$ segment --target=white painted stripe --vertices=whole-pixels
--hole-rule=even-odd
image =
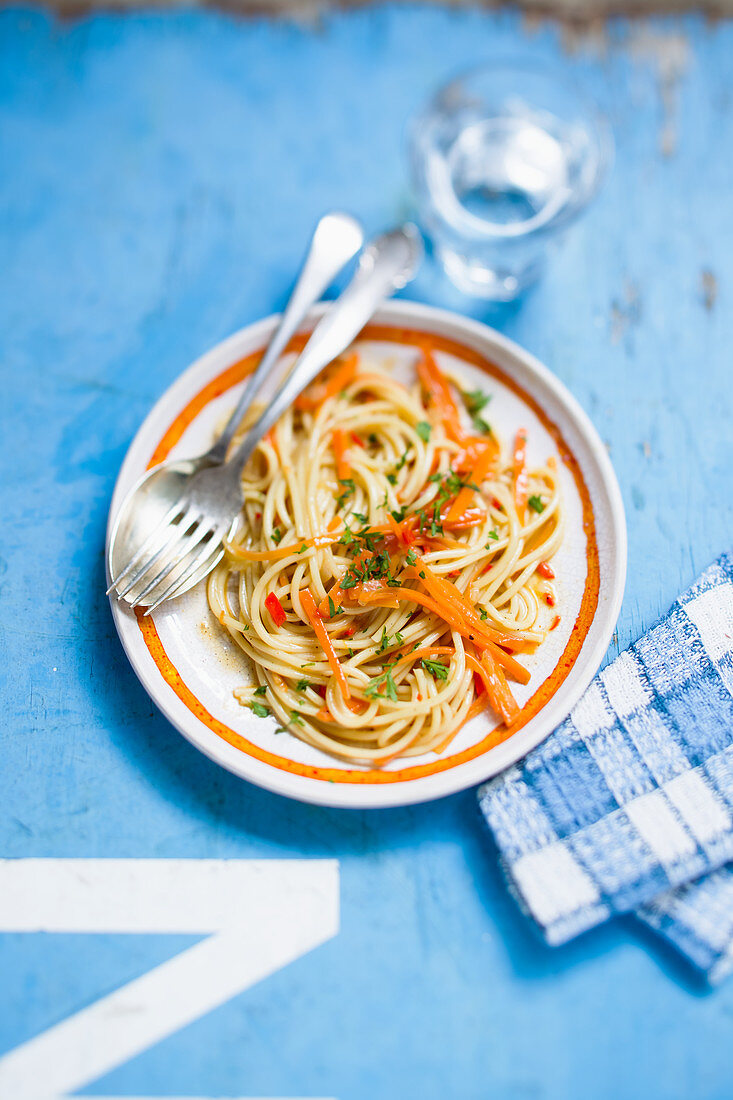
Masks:
[[[0,859],[0,931],[28,932],[161,933],[211,933],[248,919],[257,920],[280,907],[287,893],[316,890],[337,880],[336,861],[292,860],[86,859]]]
[[[0,862],[0,887],[4,930],[179,932],[217,929],[211,936],[6,1054],[0,1061],[0,1096],[21,1100],[58,1097],[83,1087],[172,1034],[335,935],[339,929],[338,868],[336,861],[261,861],[34,860]],[[189,906],[194,922],[183,918],[179,906]],[[6,887],[10,887],[9,906],[5,905]],[[103,903],[97,902],[95,886],[99,888]],[[204,884],[209,893],[198,894]]]

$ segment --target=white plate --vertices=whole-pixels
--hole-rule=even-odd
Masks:
[[[622,599],[626,565],[626,528],[620,492],[606,450],[585,413],[553,374],[524,350],[488,327],[441,310],[399,300],[384,305],[360,342],[363,354],[410,355],[409,346],[399,342],[399,328],[428,333],[434,339],[440,362],[492,394],[491,419],[505,446],[519,426],[528,428],[530,464],[557,455],[568,517],[564,542],[553,561],[561,622],[528,663],[532,676],[526,688],[515,686],[518,702],[529,705],[522,728],[499,743],[489,714],[468,723],[443,754],[398,760],[379,771],[347,767],[286,733],[275,734],[275,719],[261,719],[235,701],[232,690],[250,678],[239,649],[230,642],[208,611],[203,585],[159,609],[149,620],[141,620],[125,606],[112,601],[115,624],[133,668],[153,700],[176,727],[206,755],[234,773],[274,792],[309,802],[342,807],[396,806],[429,800],[478,784],[524,756],[565,718],[597,670],[611,638]],[[234,334],[191,365],[158,401],[137,433],[120,471],[110,510],[110,522],[128,489],[152,462],[201,453],[210,445],[213,431],[235,404],[244,371],[238,361],[255,356],[266,344],[276,320],[269,317]]]

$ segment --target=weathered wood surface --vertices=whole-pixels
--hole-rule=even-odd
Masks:
[[[176,858],[337,857],[341,862],[342,931],[325,945],[118,1069],[95,1087],[99,1093],[147,1095],[480,1098],[723,1100],[731,1095],[733,984],[705,997],[670,954],[622,921],[557,951],[538,944],[510,900],[478,823],[473,793],[405,811],[348,814],[299,806],[259,792],[218,770],[183,741],[154,710],[125,663],[103,593],[102,545],[110,490],[128,442],[152,401],[188,362],[231,330],[280,306],[309,228],[327,206],[350,208],[376,230],[410,210],[401,146],[405,120],[439,80],[493,54],[522,52],[563,65],[586,81],[612,117],[617,161],[603,193],[537,289],[519,307],[494,316],[497,324],[550,365],[578,397],[607,441],[627,506],[630,542],[629,582],[617,634],[621,648],[646,628],[709,561],[733,541],[731,457],[733,27],[692,18],[638,24],[616,21],[588,38],[505,14],[409,5],[330,15],[316,25],[242,20],[212,13],[106,15],[63,24],[30,9],[0,12],[0,251],[2,611],[2,854],[9,856]],[[193,942],[181,932],[171,937],[0,935],[0,1051],[6,1051]],[[459,299],[427,268],[410,295],[489,319],[485,308]]]
[[[512,0],[511,4],[498,0],[450,0],[450,8],[483,8],[486,12],[511,6],[532,15],[559,19],[571,26],[589,27],[610,16],[625,16],[638,17],[653,14],[667,15],[684,12],[700,12],[712,18],[722,18],[733,13],[733,0]],[[55,12],[74,15],[94,11],[125,11],[150,10],[169,11],[181,8],[197,8],[231,13],[246,16],[287,17],[309,21],[322,18],[330,12],[361,8],[375,0],[49,0],[49,5]],[[444,0],[427,0],[444,7]],[[406,6],[410,0],[398,0]]]

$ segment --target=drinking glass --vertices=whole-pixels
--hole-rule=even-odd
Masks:
[[[540,275],[550,246],[555,245],[595,195],[612,154],[612,140],[606,121],[595,105],[568,79],[536,65],[504,62],[473,69],[442,87],[411,124],[409,139],[410,166],[420,220],[446,273],[459,289],[470,295],[500,302],[512,301]]]

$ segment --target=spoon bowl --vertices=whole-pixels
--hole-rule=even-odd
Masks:
[[[134,556],[145,543],[151,531],[159,530],[166,517],[181,499],[193,476],[213,465],[204,454],[193,458],[170,460],[145,473],[127,494],[116,517],[109,542],[108,569],[110,577],[120,577]],[[184,584],[180,586],[180,594],[195,586],[218,562],[225,553],[220,543],[216,549]],[[125,596],[128,601],[134,602],[142,591],[145,582],[143,578],[130,587]],[[175,572],[149,593],[150,603],[155,602],[156,595],[176,577]],[[184,561],[177,572],[182,576]],[[151,554],[157,550],[157,545],[152,545]],[[123,580],[119,590],[125,590]]]

